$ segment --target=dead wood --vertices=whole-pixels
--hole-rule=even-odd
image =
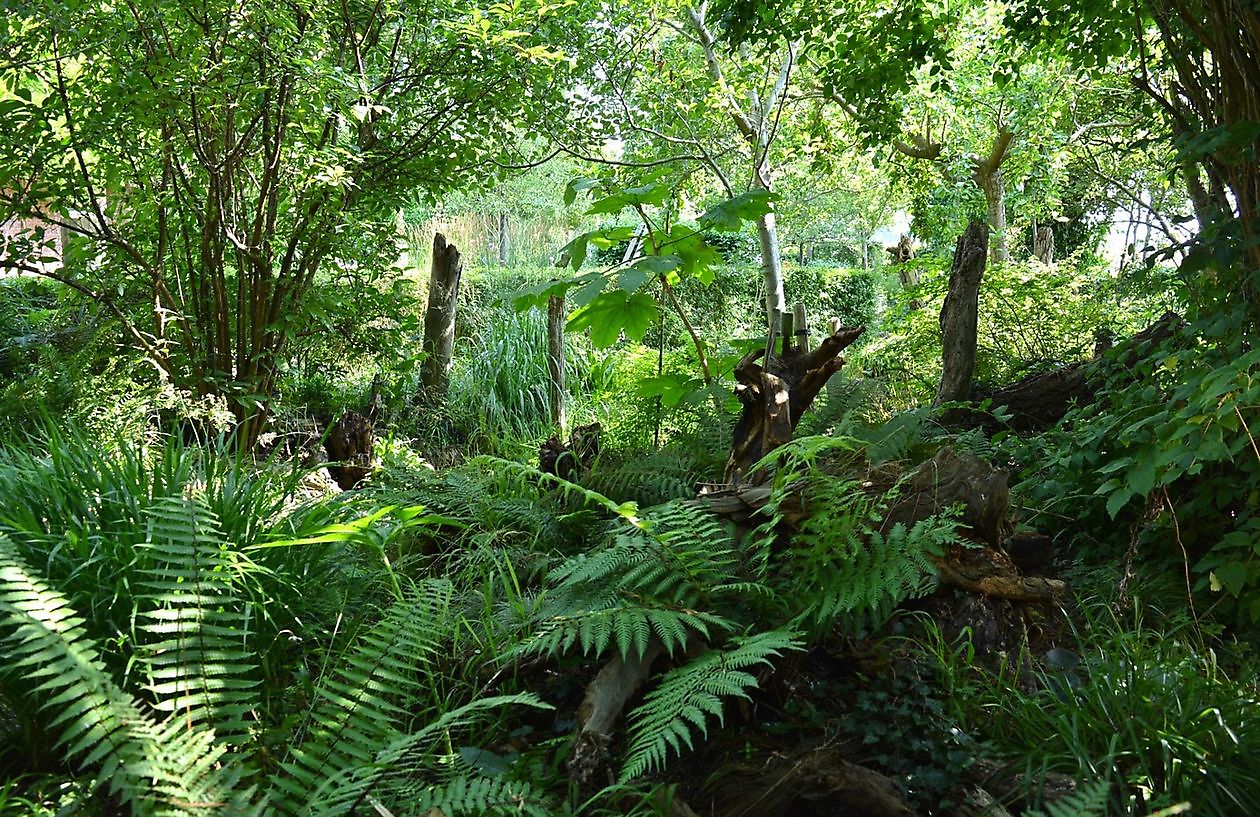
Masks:
[[[554,435],[541,445],[539,451],[539,470],[571,481],[575,480],[589,469],[599,452],[602,427],[600,422],[574,428],[567,444],[561,442],[558,436]]]
[[[1067,585],[1059,580],[1024,575],[1004,549],[1013,529],[1009,518],[1009,495],[1006,473],[971,455],[943,448],[930,460],[915,468],[892,493],[890,503],[879,522],[880,532],[886,533],[899,523],[906,527],[957,507],[962,508],[959,519],[967,536],[976,546],[953,545],[937,563],[942,582],[991,597],[1023,601],[1045,601],[1065,591]],[[770,500],[771,492],[767,485],[737,485],[707,490],[693,501],[713,513],[748,527],[758,523],[757,514]],[[786,537],[812,512],[804,483],[779,507]],[[870,480],[866,484],[871,491],[886,491],[890,487]]]
[[[866,327],[839,329],[823,340],[815,350],[790,345],[782,355],[771,353],[763,364],[757,363],[767,354],[765,349],[755,350],[741,360],[734,372],[737,382],[736,393],[742,404],[741,416],[735,427],[725,478],[728,483],[761,482],[765,475],[753,473],[753,468],[767,453],[791,440],[797,424],[830,377],[841,369],[845,362],[840,353],[860,337]]]
[[[325,441],[325,449],[330,462],[327,470],[342,490],[351,490],[361,484],[371,472],[374,450],[374,433],[372,419],[352,410],[347,410],[330,430]]]
[[[1090,405],[1098,400],[1101,383],[1110,377],[1129,372],[1159,343],[1171,337],[1184,322],[1178,314],[1168,312],[1150,326],[1117,345],[1117,351],[1104,357],[1107,345],[1100,345],[1095,359],[1070,364],[1026,377],[1012,384],[988,391],[978,391],[972,395],[973,402],[987,401],[992,408],[988,411],[962,409],[949,412],[944,420],[952,426],[964,428],[984,427],[991,432],[1006,428],[1019,432],[1034,432],[1046,430],[1059,423],[1074,405]],[[994,415],[999,409],[1006,419],[999,421]]]
[[[949,280],[949,287],[940,314],[943,368],[934,405],[967,399],[970,393],[976,353],[978,318],[978,300],[980,284],[985,267],[988,242],[988,225],[981,222],[972,222],[957,242]]]
[[[890,778],[846,759],[839,748],[829,746],[799,751],[787,757],[777,757],[770,765],[735,763],[722,769],[708,793],[714,804],[710,813],[718,817],[795,817],[804,814],[835,815],[839,817],[911,817],[914,813],[896,785]]]
[[[641,656],[628,658],[618,656],[605,665],[587,687],[577,715],[577,728],[567,765],[571,778],[583,792],[595,791],[614,782],[611,766],[611,745],[613,741],[613,729],[627,703],[648,679],[652,665],[665,649],[659,640],[654,638]]]

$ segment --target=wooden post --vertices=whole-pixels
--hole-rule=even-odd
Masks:
[[[798,303],[793,306],[794,322],[794,347],[799,351],[807,354],[810,350],[808,325],[805,305]]]
[[[438,233],[434,237],[432,263],[425,322],[423,349],[427,356],[423,364],[422,381],[430,397],[436,401],[444,400],[447,394],[449,373],[455,337],[456,313],[459,283],[462,272],[462,258],[454,244],[448,244],[444,234]]]
[[[988,224],[976,221],[970,224],[957,243],[951,271],[948,291],[940,315],[942,343],[943,368],[934,405],[968,399],[974,370],[977,340],[978,308],[978,294],[988,250]]]
[[[565,299],[561,296],[551,296],[548,301],[547,320],[549,393],[552,422],[559,430],[561,437],[565,432],[567,424],[565,409],[565,351],[564,340],[565,318]]]

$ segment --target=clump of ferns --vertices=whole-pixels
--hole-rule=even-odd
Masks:
[[[328,643],[325,656],[282,739],[270,747],[259,740],[258,714],[264,679],[248,642],[255,621],[243,588],[250,574],[227,543],[217,517],[201,498],[169,497],[154,504],[143,546],[150,558],[129,587],[137,610],[133,667],[126,673],[109,667],[68,597],[34,567],[11,539],[0,533],[0,653],[9,670],[4,681],[26,686],[67,763],[87,774],[134,815],[248,814],[346,814],[361,805],[385,813],[421,801],[439,803],[451,814],[547,813],[527,785],[435,771],[435,757],[456,733],[507,705],[540,706],[531,696],[475,697],[460,706],[432,695],[431,669],[459,623],[453,586],[449,581],[398,582],[394,598],[375,615],[356,621],[344,638]]]
[[[881,622],[903,601],[926,594],[936,587],[937,570],[933,559],[943,557],[948,546],[959,542],[957,515],[950,514],[924,519],[910,526],[899,523],[883,531],[880,518],[900,487],[897,483],[882,492],[888,473],[874,473],[865,458],[863,442],[845,437],[801,437],[770,453],[758,467],[773,467],[769,498],[761,511],[760,522],[746,539],[745,556],[758,580],[775,591],[773,616],[785,619],[788,625],[818,635],[839,623],[852,627]],[[790,517],[795,523],[792,534],[784,536],[784,522]]]

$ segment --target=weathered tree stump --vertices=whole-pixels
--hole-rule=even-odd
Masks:
[[[565,380],[566,374],[564,334],[565,324],[565,300],[563,296],[552,296],[548,299],[547,320],[547,364],[549,377],[548,390],[552,423],[562,434],[567,426],[565,408]]]
[[[462,258],[456,246],[448,243],[444,235],[438,232],[434,238],[427,307],[425,316],[423,350],[426,355],[421,373],[423,384],[431,400],[438,403],[445,399],[454,345],[458,292],[462,271]]]
[[[588,470],[599,452],[602,427],[598,422],[585,426],[580,426],[574,429],[567,444],[561,442],[558,436],[554,435],[541,445],[539,451],[539,470],[545,473],[554,475],[572,481]]]
[[[988,226],[981,222],[972,222],[957,242],[950,275],[949,288],[940,313],[943,367],[934,405],[968,399],[970,392],[975,363],[978,319],[978,293],[987,258]]]
[[[759,349],[745,356],[736,367],[734,373],[737,380],[736,393],[743,404],[741,416],[735,427],[725,478],[729,484],[757,483],[763,476],[752,473],[753,468],[767,453],[791,440],[801,418],[831,376],[840,370],[845,361],[838,355],[865,331],[865,327],[839,329],[822,341],[817,350],[809,351],[794,345],[781,355],[772,354],[763,366],[756,362],[765,355],[765,350]]]
[[[328,471],[341,490],[350,490],[359,486],[370,473],[374,454],[374,431],[371,419],[353,410],[347,410],[331,428],[325,441],[325,449],[329,459]]]

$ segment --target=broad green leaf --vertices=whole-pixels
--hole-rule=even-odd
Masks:
[[[619,289],[602,293],[577,311],[570,317],[567,325],[570,330],[589,330],[591,339],[597,348],[605,348],[615,343],[623,331],[629,340],[640,341],[657,316],[658,310],[655,300],[641,292],[629,293]]]
[[[753,221],[772,211],[772,203],[775,198],[774,194],[761,190],[752,190],[738,195],[707,210],[698,221],[703,228],[724,231],[737,231],[745,221]]]

